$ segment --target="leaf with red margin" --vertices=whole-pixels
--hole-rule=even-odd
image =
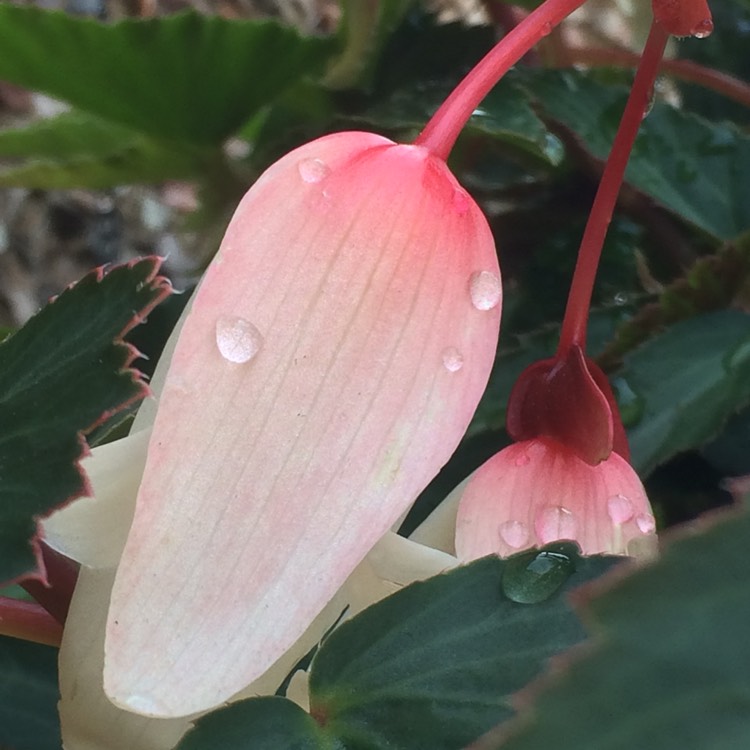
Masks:
[[[36,541],[37,521],[62,504],[87,493],[87,481],[78,463],[87,451],[84,433],[148,392],[146,382],[130,364],[139,353],[121,338],[172,290],[166,278],[157,275],[161,261],[152,257],[107,270],[97,269],[63,292],[29,321],[23,328],[0,344],[0,582],[30,577],[45,578]]]
[[[706,522],[695,523],[664,549],[659,561],[630,575],[596,582],[582,610],[594,642],[563,667],[561,660],[549,679],[526,690],[515,702],[525,704],[518,721],[502,725],[473,746],[471,750],[536,750],[543,747],[558,750],[624,750],[636,747],[651,750],[733,750],[750,747],[750,640],[747,636],[747,623],[750,618],[750,558],[747,553],[750,521],[746,497],[742,512],[719,512]]]

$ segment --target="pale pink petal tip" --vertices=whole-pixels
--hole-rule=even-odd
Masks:
[[[242,201],[201,284],[181,332],[162,391],[133,522],[114,585],[107,627],[104,685],[111,700],[130,710],[154,716],[180,716],[215,707],[258,677],[293,644],[353,570],[449,458],[466,429],[487,382],[497,344],[502,291],[493,237],[482,213],[440,160],[421,147],[400,145],[368,133],[340,133],[314,141],[285,156],[262,175]]]
[[[465,562],[493,553],[505,557],[525,549],[544,545],[559,540],[572,540],[579,544],[584,554],[645,555],[653,548],[656,524],[643,485],[630,465],[616,453],[595,466],[588,465],[560,443],[547,439],[534,439],[513,444],[491,458],[472,475],[460,500],[456,523],[456,550],[458,558]]]

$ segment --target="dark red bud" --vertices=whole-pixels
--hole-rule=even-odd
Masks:
[[[613,394],[605,375],[593,361],[585,357],[580,347],[572,346],[564,356],[540,361],[530,366],[521,374],[510,395],[507,413],[507,430],[515,441],[534,439],[544,436],[557,440],[570,448],[583,460],[591,465],[595,465],[608,458],[613,450],[627,460],[629,456],[627,441]]]

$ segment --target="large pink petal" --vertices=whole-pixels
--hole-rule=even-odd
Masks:
[[[569,448],[551,439],[542,438],[513,444],[492,457],[472,475],[460,499],[456,523],[456,550],[459,560],[466,561],[490,554],[509,555],[524,549],[563,539],[577,541],[584,554],[629,554],[643,539],[654,540],[655,523],[644,488],[631,466],[615,452],[594,467],[583,461]]]
[[[289,154],[268,170],[244,198],[198,292],[179,340],[161,398],[135,516],[113,590],[106,643],[105,690],[116,703],[153,716],[179,716],[215,706],[256,678],[296,640],[349,574],[450,456],[464,431],[485,386],[494,355],[499,323],[499,272],[491,234],[483,216],[442,163],[419,146],[398,146],[374,134],[342,133],[320,139]],[[226,357],[217,347],[217,330]]]

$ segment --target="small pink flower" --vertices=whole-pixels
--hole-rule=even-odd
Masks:
[[[461,497],[456,523],[456,552],[459,560],[466,561],[490,554],[507,556],[524,549],[564,539],[576,541],[585,554],[631,554],[635,550],[630,543],[654,534],[655,522],[644,488],[628,462],[615,452],[595,466],[585,462],[569,447],[551,438],[540,437],[513,444],[497,454],[474,473]]]

